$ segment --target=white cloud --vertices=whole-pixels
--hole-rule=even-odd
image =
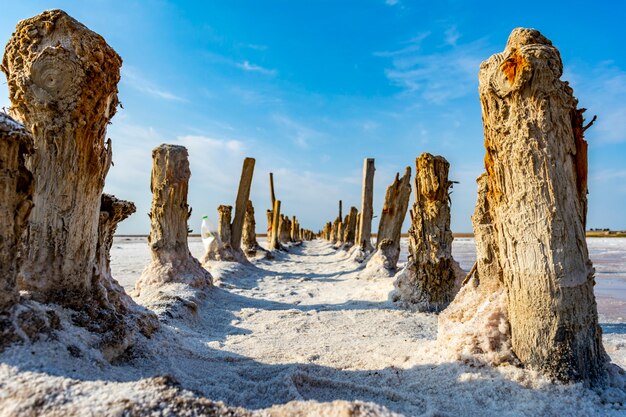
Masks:
[[[246,60],[241,63],[237,63],[236,66],[241,69],[248,72],[255,72],[260,73],[266,75],[273,76],[277,74],[276,70],[272,69],[268,69],[251,63]]]
[[[122,67],[122,75],[121,82],[140,92],[145,93],[151,96],[167,100],[176,101],[187,101],[186,99],[159,87],[147,80],[135,69],[128,67]]]
[[[562,79],[570,81],[574,90],[574,94],[579,100],[579,107],[587,108],[586,118],[590,120],[593,115],[597,115],[598,119],[591,129],[587,131],[586,135],[589,140],[590,145],[608,143],[619,143],[626,142],[626,72],[611,62],[605,62],[587,70],[575,67],[566,71]]]
[[[405,94],[416,94],[432,104],[442,104],[450,100],[465,96],[475,90],[477,83],[477,74],[480,63],[489,56],[481,40],[469,43],[457,45],[448,44],[444,47],[437,48],[435,52],[425,53],[421,52],[422,48],[406,47],[393,52],[389,52],[386,56],[391,57],[391,67],[385,71],[387,77],[392,84],[401,87]],[[446,42],[455,41],[455,35],[452,33],[445,36]],[[423,37],[420,42],[427,38]]]
[[[445,38],[445,43],[452,46],[456,46],[458,40],[461,36],[456,27],[457,26],[453,26],[449,28],[444,32]]]
[[[423,41],[430,36],[431,32],[424,32],[407,41],[403,43],[408,45],[398,50],[388,51],[374,52],[373,56],[386,57],[392,57],[406,54],[419,51],[422,47]]]
[[[325,137],[323,133],[315,129],[309,127],[283,114],[274,114],[273,119],[280,128],[280,130],[285,132],[286,136],[290,138],[295,145],[303,149],[308,149],[310,146],[312,141],[321,139]]]

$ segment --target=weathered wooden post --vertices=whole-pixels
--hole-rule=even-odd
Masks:
[[[374,160],[373,158],[366,158],[364,161],[361,210],[359,223],[357,223],[359,229],[357,233],[358,237],[356,241],[361,250],[367,253],[371,252],[373,249],[371,242],[371,226],[373,215],[373,186],[375,169]]]
[[[368,268],[384,269],[389,275],[393,275],[395,272],[400,253],[400,245],[402,225],[406,216],[411,192],[411,168],[407,166],[404,175],[400,180],[398,172],[391,185],[387,188],[378,230],[377,237],[376,250],[368,262]]]
[[[60,10],[50,10],[32,18],[20,21],[6,47],[1,69],[7,76],[12,115],[24,124],[34,137],[35,153],[26,158],[26,165],[34,177],[33,208],[30,215],[22,266],[19,276],[21,289],[28,290],[32,298],[42,302],[52,302],[71,307],[82,307],[93,291],[91,277],[94,270],[100,200],[106,175],[111,163],[110,141],[105,141],[106,129],[118,106],[117,85],[120,78],[121,59],[103,38]]]
[[[507,294],[506,303],[510,324],[512,350],[523,364],[561,381],[581,381],[588,384],[600,383],[605,380],[605,364],[607,357],[603,349],[594,293],[594,270],[589,259],[585,236],[587,180],[587,145],[583,136],[585,129],[582,113],[568,83],[560,80],[562,63],[558,50],[537,30],[517,28],[511,33],[504,52],[496,54],[480,65],[479,86],[485,136],[486,200],[488,208],[482,219],[482,227],[492,227],[495,238],[491,243],[497,263],[489,273],[500,276]],[[484,280],[481,272],[488,248],[477,246],[479,281]]]
[[[253,176],[255,162],[255,158],[245,158],[243,165],[235,206],[235,214],[231,228],[231,242],[232,249],[235,254],[241,252],[241,241],[244,221],[247,205],[249,200],[251,184]]]
[[[452,254],[452,233],[450,229],[450,220],[449,189],[453,184],[448,179],[449,164],[444,157],[423,153],[416,161],[415,196],[412,222],[409,232],[409,261],[405,269],[394,284],[400,301],[426,311],[440,311],[451,302],[455,294],[455,282],[457,278],[457,271]]]
[[[144,270],[135,287],[139,296],[144,289],[157,287],[170,282],[187,284],[198,288],[209,287],[212,283],[212,278],[209,272],[201,266],[199,261],[192,256],[188,247],[188,227],[187,220],[192,212],[187,203],[188,184],[190,175],[187,149],[182,146],[163,144],[154,149],[152,153],[153,162],[150,188],[153,196],[150,213],[151,227],[148,243],[150,248],[152,261]]]
[[[5,323],[3,318],[19,300],[19,294],[16,280],[21,262],[20,253],[23,249],[21,242],[22,235],[27,226],[28,217],[33,205],[32,201],[34,185],[34,179],[32,173],[25,167],[25,159],[33,153],[33,137],[24,127],[3,113],[0,113],[0,168],[0,222],[0,323],[2,328],[8,328],[10,320]],[[0,341],[0,350],[4,342]],[[0,335],[4,336],[1,328]]]
[[[246,256],[253,257],[257,256],[259,252],[265,253],[267,251],[258,244],[256,236],[256,224],[253,204],[251,200],[248,200],[246,207],[246,212],[245,214],[242,241],[243,250]]]
[[[280,245],[279,238],[279,232],[280,212],[280,208],[281,204],[280,200],[275,200],[273,208],[272,228],[271,239],[268,244],[268,250],[278,250],[282,249],[282,245]]]
[[[274,186],[273,173],[269,172],[270,191],[271,207],[267,214],[268,221],[267,236],[268,246],[271,239],[271,235],[273,228],[272,224],[273,216],[273,209],[275,205],[276,198],[275,197]]]
[[[232,215],[232,206],[226,205],[221,205],[217,207],[218,215],[217,238],[209,247],[202,260],[202,264],[205,264],[209,261],[230,261],[241,260],[241,256],[234,251],[231,244],[232,238],[232,225],[231,221]]]
[[[344,248],[349,248],[355,244],[356,228],[356,222],[358,211],[355,207],[351,207],[349,213],[346,217],[345,225],[343,233],[343,238]]]

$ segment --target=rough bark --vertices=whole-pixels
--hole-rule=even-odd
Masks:
[[[331,228],[331,235],[330,240],[332,243],[336,243],[339,239],[340,222],[341,222],[340,218],[336,218],[333,222]]]
[[[280,209],[281,204],[280,200],[275,200],[273,208],[272,227],[271,240],[269,241],[268,248],[271,251],[278,250],[282,249],[282,245],[280,245],[279,238],[279,231]]]
[[[368,268],[384,269],[391,275],[395,272],[400,253],[400,245],[402,226],[407,213],[411,190],[411,168],[407,166],[404,175],[401,179],[398,172],[391,185],[387,188],[378,230],[377,237],[376,250],[368,262]]]
[[[72,307],[81,307],[91,292],[91,277],[96,261],[97,234],[100,202],[105,177],[111,162],[110,140],[105,142],[106,128],[118,106],[117,85],[120,78],[121,59],[105,40],[60,10],[52,10],[20,22],[6,47],[1,69],[7,75],[12,114],[34,135],[35,153],[27,158],[26,165],[36,178],[32,210],[27,231],[24,261],[19,277],[21,288],[30,292],[31,297],[39,301],[56,303]]]
[[[342,240],[344,244],[344,248],[352,247],[355,243],[357,220],[358,211],[355,207],[351,207],[349,213],[346,217]]]
[[[375,169],[374,158],[367,158],[364,160],[361,211],[358,226],[359,229],[357,233],[358,237],[356,241],[362,251],[368,253],[374,250],[371,241],[371,226],[373,215],[373,186]]]
[[[150,188],[153,195],[150,213],[151,227],[148,243],[150,248],[152,261],[144,270],[135,287],[140,296],[143,289],[151,287],[155,288],[167,283],[182,283],[198,288],[210,287],[212,283],[212,278],[209,272],[201,266],[199,261],[192,256],[188,247],[188,226],[187,221],[192,212],[187,203],[188,184],[190,176],[187,148],[181,146],[163,144],[153,150],[153,162]]]
[[[33,137],[22,125],[16,122],[7,115],[0,113],[0,244],[0,352],[10,344],[21,340],[19,335],[24,329],[18,330],[19,326],[17,318],[18,310],[25,310],[19,306],[20,300],[18,288],[16,284],[17,273],[21,264],[22,238],[32,206],[32,197],[34,186],[32,173],[25,167],[25,160],[33,151]]]
[[[449,164],[444,157],[423,153],[416,161],[415,195],[412,222],[409,232],[409,260],[405,269],[395,282],[398,300],[424,311],[440,311],[451,302],[455,294],[455,282],[458,276],[455,262],[452,256],[452,234],[450,227],[449,189],[452,184],[448,179]]]
[[[558,50],[538,30],[516,29],[511,33],[504,52],[496,54],[482,63],[479,75],[479,90],[483,114],[490,223],[495,235],[494,252],[502,269],[502,278],[506,291],[513,352],[526,365],[558,380],[594,383],[603,380],[606,355],[603,350],[594,294],[594,270],[589,259],[585,237],[586,196],[587,192],[587,158],[582,113],[568,83],[560,80],[562,64]]]
[[[266,213],[268,226],[267,229],[267,237],[268,247],[272,239],[272,229],[273,211],[271,210],[267,210]]]
[[[487,363],[495,366],[506,362],[516,364],[517,361],[511,349],[510,330],[507,306],[507,296],[503,284],[503,272],[497,254],[496,234],[491,219],[488,195],[490,194],[487,174],[483,174],[477,179],[478,187],[478,197],[472,221],[476,246],[477,261],[467,277],[464,285],[451,303],[439,316],[438,341],[451,352],[454,360],[462,360],[472,363]]]
[[[209,247],[205,255],[202,259],[202,263],[204,264],[209,261],[234,261],[241,257],[237,253],[232,247],[231,243],[232,239],[232,226],[231,222],[232,210],[232,206],[225,205],[221,205],[217,207],[218,215],[218,220],[217,239]]]
[[[244,220],[249,200],[251,184],[254,170],[255,160],[254,158],[245,158],[242,170],[235,207],[235,215],[231,227],[231,245],[234,252],[240,252]]]
[[[254,208],[251,200],[248,200],[244,221],[242,242],[245,255],[249,257],[254,257],[261,253],[267,252],[257,243],[255,227],[256,227]]]
[[[133,342],[134,330],[137,329],[147,336],[153,333],[158,327],[158,320],[154,314],[139,306],[134,301],[111,275],[110,260],[110,251],[118,224],[136,211],[135,205],[131,202],[120,200],[109,194],[102,194],[101,199],[98,233],[98,244],[96,250],[96,266],[92,279],[92,286],[94,293],[94,298],[97,303],[89,306],[91,310],[86,316],[81,317],[86,327],[95,332],[103,334],[99,345],[105,357],[110,360],[122,354]]]
[[[33,153],[33,137],[24,127],[3,113],[0,113],[0,240],[0,313],[9,311],[13,305],[19,301],[19,295],[16,280],[21,262],[20,255],[21,249],[21,238],[27,226],[27,221],[33,205],[32,201],[34,185],[34,177],[25,165],[25,159]]]
[[[287,216],[285,215],[281,215],[279,222],[279,242],[283,243],[287,243],[291,242],[290,232],[291,230],[291,222]]]

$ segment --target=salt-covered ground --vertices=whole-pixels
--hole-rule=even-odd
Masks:
[[[389,411],[409,416],[520,416],[558,416],[625,415],[626,394],[616,388],[595,392],[578,385],[555,385],[533,372],[509,366],[479,367],[450,361],[436,341],[437,316],[401,310],[388,300],[393,278],[361,278],[359,265],[323,241],[313,241],[292,249],[273,261],[261,260],[245,266],[231,263],[216,263],[211,270],[218,284],[200,304],[196,314],[170,320],[149,340],[143,341],[124,361],[111,365],[86,348],[79,356],[59,349],[55,341],[42,341],[30,346],[14,346],[0,356],[0,416],[30,409],[27,404],[41,404],[52,414],[107,415],[124,410],[123,404],[157,402],[158,378],[174,381],[191,396],[200,396],[268,414],[268,408],[294,401],[330,402],[335,400],[362,401],[384,407]],[[626,369],[626,338],[624,305],[620,297],[626,287],[626,245],[624,240],[599,241],[589,240],[592,259],[597,260],[599,308],[605,332],[604,343],[613,361]],[[112,273],[128,291],[150,258],[144,238],[116,238],[112,251]],[[453,252],[465,270],[473,263],[473,240],[456,239]],[[199,258],[203,249],[199,239],[190,240],[191,252]],[[305,408],[310,416],[322,415],[309,404]],[[615,299],[608,308],[604,299]],[[335,415],[347,415],[335,407]]]

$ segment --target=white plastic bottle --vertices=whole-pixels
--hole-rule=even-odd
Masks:
[[[214,240],[215,240],[215,236],[213,232],[209,221],[207,216],[203,216],[201,226],[201,236],[204,247],[206,251]]]

